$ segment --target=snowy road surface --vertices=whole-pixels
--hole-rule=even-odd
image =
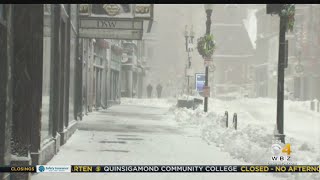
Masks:
[[[173,118],[174,114],[169,110],[169,105],[165,103],[161,104],[157,103],[154,106],[150,101],[148,106],[142,104],[138,105],[127,101],[127,103],[122,105],[114,106],[106,110],[90,113],[79,125],[79,129],[64,146],[62,146],[59,152],[48,164],[51,165],[69,165],[73,164],[92,165],[96,164],[133,165],[137,164],[144,165],[180,165],[187,164],[228,165],[247,164],[242,161],[234,159],[227,153],[220,151],[216,146],[207,144],[200,136],[200,131],[194,130],[192,125],[188,126],[180,126]],[[188,179],[210,179],[229,180],[233,179],[242,180],[270,180],[275,179],[280,180],[281,178],[266,174],[243,174],[193,173],[165,173],[157,174],[147,173],[143,174],[131,173],[112,173],[108,174],[94,173],[83,174],[57,173],[44,173],[31,176],[33,180],[83,180],[88,179],[92,180],[111,179],[135,179],[139,180],[146,179],[179,179],[183,180]]]

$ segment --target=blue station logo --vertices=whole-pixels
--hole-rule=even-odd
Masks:
[[[39,166],[38,168],[39,172],[44,172],[45,171],[45,167],[43,166]]]

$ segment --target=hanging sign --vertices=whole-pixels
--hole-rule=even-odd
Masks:
[[[129,19],[111,19],[99,18],[88,17],[84,18],[80,18],[79,27],[79,36],[82,38],[94,38],[113,39],[136,40],[141,40],[143,35],[143,20]]]

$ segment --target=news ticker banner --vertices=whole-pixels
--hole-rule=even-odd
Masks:
[[[7,172],[12,173],[16,172],[23,173],[89,173],[153,173],[320,173],[320,165],[65,165],[61,166],[51,165],[38,165],[36,166],[12,166],[0,167],[0,172]]]

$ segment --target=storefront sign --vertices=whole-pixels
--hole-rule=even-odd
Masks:
[[[143,35],[143,20],[125,19],[115,19],[95,18],[81,18],[80,21],[79,36],[82,38],[96,38],[111,39],[134,40],[141,40]]]
[[[152,17],[153,9],[153,5],[151,4],[135,4],[134,17],[137,18],[147,18],[147,19]]]
[[[97,18],[81,18],[80,21],[80,28],[85,28],[104,29],[128,29],[143,30],[143,22],[142,20],[124,19],[115,19]]]
[[[196,90],[199,92],[203,92],[203,88],[205,84],[205,74],[203,73],[196,73],[195,76],[195,80]]]
[[[143,20],[149,20],[148,33],[152,25],[153,13],[153,4],[80,4],[79,9],[80,19],[79,26],[79,36],[82,38],[98,38],[111,39],[134,40],[142,40],[143,32]]]
[[[134,4],[92,4],[91,7],[91,16],[100,17],[111,17],[128,18],[132,18],[134,17],[133,8]]]
[[[115,18],[136,18],[148,20],[152,19],[153,13],[153,4],[80,4],[79,13],[82,16],[94,17]]]

